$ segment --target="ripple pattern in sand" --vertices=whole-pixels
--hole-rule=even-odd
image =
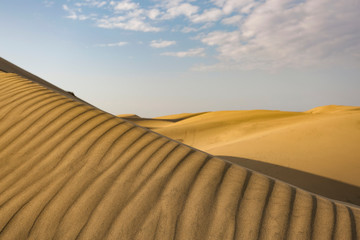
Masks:
[[[360,239],[360,209],[328,200],[216,158],[120,119],[81,102],[76,101],[12,73],[0,73],[0,239],[247,239]]]

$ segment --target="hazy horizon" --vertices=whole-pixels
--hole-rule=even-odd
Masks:
[[[0,19],[3,24],[0,45],[0,56],[34,74],[66,90],[74,92],[77,96],[99,108],[114,114],[135,113],[145,118],[185,112],[197,112],[222,110],[262,109],[304,111],[318,106],[334,104],[360,106],[360,27],[357,21],[360,11],[360,3],[354,0],[334,1],[246,0],[242,1],[228,0],[193,1],[187,0],[165,1],[98,1],[94,0],[72,1],[27,1],[15,0],[1,3]]]

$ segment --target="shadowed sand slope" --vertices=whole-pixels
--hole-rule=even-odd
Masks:
[[[277,179],[311,192],[329,198],[353,204],[360,206],[360,189],[359,187],[316,175],[298,170],[264,162],[255,160],[236,157],[226,156],[217,156],[231,162]]]
[[[358,239],[360,235],[360,212],[358,208],[331,201],[221,160],[152,132],[46,88],[12,73],[0,73],[0,239],[229,239]]]
[[[289,112],[261,110],[208,112],[196,114],[182,114],[166,116],[152,119],[138,118],[133,122],[185,143],[216,155],[228,155],[227,160],[307,190],[332,199],[348,202],[353,204],[360,205],[360,175],[360,149],[358,145],[360,141],[360,107],[330,105],[312,109],[303,113],[299,112]],[[167,120],[167,124],[155,124],[160,120]],[[246,159],[240,156],[252,157],[252,159]]]

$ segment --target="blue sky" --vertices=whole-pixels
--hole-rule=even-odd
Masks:
[[[0,19],[1,23],[0,56],[62,88],[73,92],[81,98],[104,110],[114,114],[133,113],[146,117],[150,117],[176,113],[224,110],[259,109],[272,109],[301,111],[318,106],[331,104],[360,105],[360,27],[358,23],[360,14],[360,2],[356,0],[210,0],[203,1],[187,0],[160,0],[146,1],[124,0],[120,1],[74,0],[53,1],[47,0],[13,0],[0,2]]]

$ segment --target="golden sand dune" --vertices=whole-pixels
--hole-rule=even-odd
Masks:
[[[142,118],[137,115],[133,114],[124,114],[116,115],[119,117],[130,121],[137,124],[137,125],[145,127],[149,129],[157,129],[169,126],[175,123],[191,117],[196,116],[203,114],[204,113],[181,113],[183,114],[179,114],[169,115],[164,117],[150,118]]]
[[[134,114],[121,114],[116,116],[119,116],[117,117],[126,118],[140,118],[138,115]]]
[[[360,149],[359,145],[360,139],[360,107],[330,105],[312,109],[305,112],[290,112],[259,110],[243,111],[226,111],[202,113],[174,123],[152,129],[162,134],[202,150],[271,176],[285,181],[310,191],[335,199],[360,205]],[[139,124],[146,127],[150,120],[144,122],[139,121]],[[252,162],[244,159],[258,160]]]
[[[224,155],[258,160],[296,169],[341,181],[358,186],[360,186],[360,178],[358,174],[360,170],[360,149],[359,145],[360,139],[360,108],[344,106],[327,106],[304,112],[288,112],[259,110],[249,111],[234,111],[212,112],[189,118],[164,127],[155,129],[155,131],[215,155]]]
[[[356,111],[360,111],[360,107],[349,106],[333,105],[326,105],[328,106],[323,106],[314,108],[307,111],[305,112],[312,113],[336,113],[341,112]]]
[[[140,126],[146,126],[146,128],[151,129],[156,129],[168,126],[175,122],[174,121],[174,120],[153,119],[149,118],[144,118],[124,117],[120,117],[123,119],[128,120]]]
[[[0,73],[0,239],[229,239],[358,239],[360,235],[360,208],[332,201],[293,187],[209,155],[118,118],[42,85],[11,73]]]
[[[360,115],[360,111],[354,112],[345,112],[341,114],[321,114],[321,116],[309,116],[300,123],[274,129],[270,131],[259,134],[255,134],[250,137],[223,144],[210,146],[206,150],[213,154],[222,155],[226,152],[229,156],[238,156],[239,152],[244,158],[258,159],[262,161],[271,163],[296,169],[329,178],[340,181],[360,187]]]
[[[192,117],[200,115],[205,113],[207,112],[202,112],[200,113],[185,113],[169,115],[166,116],[156,117],[153,119],[161,119],[172,120],[179,121]]]

